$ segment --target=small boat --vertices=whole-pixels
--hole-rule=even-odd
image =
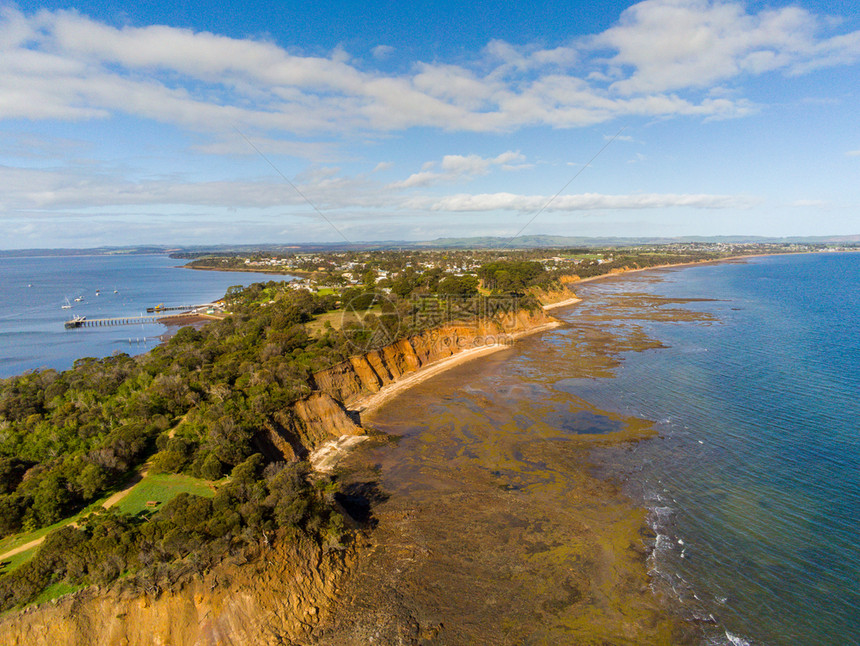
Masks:
[[[74,299],[75,302],[81,302],[84,300],[83,297],[84,296],[79,296]]]
[[[70,329],[82,327],[83,323],[87,320],[85,316],[76,316],[70,320],[65,322],[65,328]]]
[[[72,307],[71,303],[69,301],[67,297],[66,299],[66,303],[60,307],[62,308],[60,309],[71,309]]]
[[[96,296],[99,296],[100,294],[100,289],[96,289],[95,292]]]

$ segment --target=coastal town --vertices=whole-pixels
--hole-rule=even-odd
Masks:
[[[537,249],[450,249],[428,250],[401,249],[397,250],[309,252],[257,252],[238,254],[219,252],[204,253],[190,260],[186,266],[193,269],[227,271],[244,271],[290,275],[298,278],[290,283],[291,289],[303,289],[314,292],[355,287],[373,287],[384,292],[402,292],[408,287],[408,277],[424,276],[434,285],[443,277],[478,276],[481,267],[491,262],[524,261],[539,263],[545,271],[554,275],[573,275],[584,278],[636,267],[640,268],[675,262],[697,262],[737,256],[822,251],[840,251],[854,248],[849,245],[794,243],[767,244],[755,243],[672,243],[660,245],[640,245],[628,247],[596,247]]]

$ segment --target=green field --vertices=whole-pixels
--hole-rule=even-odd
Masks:
[[[215,495],[212,482],[180,474],[158,474],[146,476],[132,488],[128,494],[115,505],[116,510],[125,513],[136,514],[143,510],[154,510],[180,493],[187,493],[207,497]],[[104,496],[76,515],[49,526],[31,532],[9,536],[0,541],[0,554],[40,538],[101,508],[108,496]],[[13,571],[34,556],[38,548],[37,546],[2,560],[9,563],[0,573]],[[156,505],[147,505],[154,501]]]
[[[53,584],[44,589],[32,603],[27,605],[37,605],[79,590],[86,586],[82,585],[72,585],[62,581]]]
[[[6,565],[0,569],[0,573],[7,573],[15,570],[34,556],[39,546],[37,546],[2,560]]]
[[[155,474],[144,477],[130,492],[127,496],[117,503],[116,508],[123,513],[136,514],[144,510],[154,510],[180,493],[187,493],[211,498],[214,494],[213,484],[208,481],[180,474]],[[147,502],[155,502],[157,505],[148,505]]]
[[[73,516],[62,520],[54,524],[30,532],[11,535],[0,540],[0,555],[19,546],[40,538],[51,532],[79,519],[80,517],[84,516],[101,507],[108,496],[106,495],[87,506],[84,510]]]
[[[562,257],[569,260],[597,260],[603,258],[605,254],[599,253],[588,253],[584,254],[561,254],[561,258]]]

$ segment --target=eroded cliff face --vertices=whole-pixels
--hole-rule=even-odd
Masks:
[[[293,461],[306,458],[311,451],[329,440],[347,435],[363,435],[364,431],[348,414],[343,405],[326,393],[315,392],[274,415],[258,433],[256,439],[258,449],[273,460]]]
[[[533,295],[545,306],[551,305],[568,300],[572,298],[576,298],[576,294],[571,290],[566,288],[559,290],[534,290]]]
[[[146,646],[155,645],[186,646],[280,645],[301,642],[314,626],[327,619],[344,576],[350,569],[355,558],[353,550],[327,550],[305,537],[296,540],[279,542],[253,562],[245,565],[222,565],[176,589],[158,594],[136,594],[122,591],[115,585],[108,591],[92,588],[8,617],[0,621],[0,644],[7,646],[83,646],[106,645]]]
[[[383,387],[420,368],[465,350],[501,343],[548,324],[556,320],[539,310],[531,311],[520,310],[485,320],[480,320],[473,323],[453,324],[433,329],[356,357],[323,371],[314,374],[314,384],[317,389],[348,406],[356,404],[364,397],[377,392]]]
[[[0,645],[37,646],[119,644],[130,646],[162,645],[230,646],[302,643],[313,627],[327,619],[342,580],[351,568],[356,556],[352,550],[327,551],[306,537],[296,542],[282,541],[254,561],[243,565],[221,565],[183,585],[156,595],[123,591],[119,584],[106,589],[92,588],[0,619]],[[481,322],[440,327],[356,357],[314,375],[314,392],[276,415],[258,434],[258,446],[273,459],[298,460],[329,440],[365,432],[349,415],[349,407],[407,374],[465,350],[504,342],[556,321],[541,310],[521,310]]]

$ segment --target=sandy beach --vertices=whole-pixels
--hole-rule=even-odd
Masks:
[[[558,327],[562,324],[559,320],[551,322],[519,333],[504,335],[504,342],[490,344],[461,351],[448,357],[428,364],[385,386],[375,393],[359,400],[348,406],[349,410],[365,415],[371,414],[383,404],[414,386],[434,376],[480,357],[511,348],[514,340]],[[314,470],[323,473],[331,472],[344,456],[368,436],[355,436],[345,435],[324,443],[310,454],[309,460]]]
[[[361,413],[368,414],[387,401],[413,386],[454,367],[483,356],[510,348],[513,340],[558,327],[562,322],[554,321],[520,333],[504,335],[504,342],[486,345],[461,351],[443,359],[426,365],[396,381],[387,385],[374,394],[360,400],[349,408]]]
[[[561,301],[542,305],[542,308],[546,311],[575,304],[581,302],[582,299],[576,297],[572,297]]]
[[[779,253],[773,253],[755,254],[732,256],[684,263],[656,265],[650,267],[613,271],[609,273],[583,278],[567,285],[570,287],[583,283],[606,279],[616,277],[621,277],[633,273],[655,270],[690,267],[695,266],[715,264],[734,261],[773,256],[794,255],[800,255],[814,253],[823,253],[818,251],[807,251],[805,252]]]

